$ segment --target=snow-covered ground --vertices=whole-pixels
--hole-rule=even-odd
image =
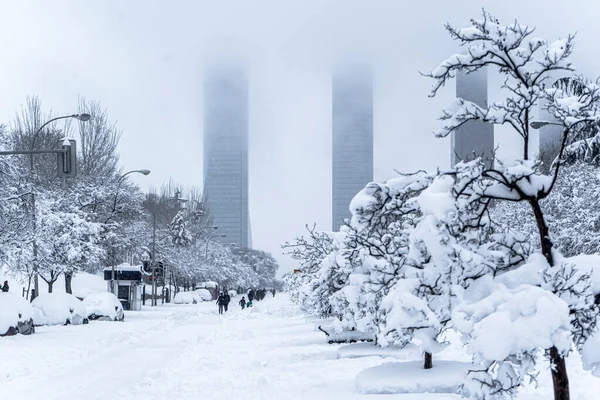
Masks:
[[[325,334],[314,330],[314,325],[297,312],[284,295],[279,294],[274,298],[268,297],[251,309],[242,311],[233,302],[227,315],[219,316],[214,302],[191,305],[167,305],[153,309],[147,306],[140,312],[126,312],[126,322],[92,322],[88,325],[72,326],[39,327],[34,335],[0,338],[0,398],[37,400],[104,399],[193,399],[206,398],[235,399],[290,399],[333,400],[337,399],[426,400],[456,400],[459,396],[445,394],[363,395],[356,390],[356,377],[360,371],[395,359],[372,356],[356,358],[338,358],[337,349],[341,346],[325,344]],[[591,400],[600,389],[600,381],[577,370],[571,362],[572,399]],[[519,399],[549,399],[551,386],[547,370],[540,373],[540,388],[525,391]]]

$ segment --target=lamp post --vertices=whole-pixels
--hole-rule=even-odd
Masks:
[[[32,300],[39,295],[39,283],[37,258],[38,250],[35,234],[37,231],[35,191],[32,184],[31,190],[32,204],[32,211],[33,243],[34,278],[34,288],[35,294],[31,296],[31,300]],[[31,142],[30,151],[34,151],[35,145],[37,138],[44,128],[51,123],[61,119],[67,119],[72,118],[84,122],[91,120],[91,115],[86,113],[81,114],[75,114],[56,117],[49,120],[40,126],[35,133]],[[34,155],[30,153],[30,172],[31,182],[33,181],[34,169]]]
[[[207,239],[205,251],[205,259],[209,258],[208,257],[208,247],[211,240],[212,239],[216,237],[220,237],[223,238],[227,236],[224,234],[213,234],[215,235],[210,235]],[[215,227],[213,228],[217,228],[217,229],[219,228]]]
[[[146,176],[150,174],[151,171],[147,169],[143,169],[139,170],[132,170],[127,172],[123,174],[118,178],[118,182],[113,203],[113,214],[116,210],[116,206],[118,199],[119,191],[122,183],[125,177],[130,174],[134,173],[138,173],[142,174]],[[111,280],[111,290],[114,295],[118,297],[118,292],[115,285],[115,270],[114,259],[112,263]]]
[[[549,125],[560,126],[562,127],[563,125],[559,123],[552,122],[546,121],[532,121],[530,124],[531,128],[538,130],[545,126]]]

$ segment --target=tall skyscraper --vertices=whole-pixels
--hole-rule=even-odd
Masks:
[[[204,89],[204,191],[208,208],[213,218],[213,224],[219,228],[218,232],[227,236],[219,239],[224,243],[231,243],[244,248],[249,246],[248,174],[248,86],[246,74],[243,70],[227,68],[212,71],[205,77]]]
[[[476,121],[469,121],[461,126],[458,130],[452,133],[451,138],[451,165],[453,166],[462,161],[468,161],[480,156],[484,158],[489,166],[493,165],[494,137],[494,128],[492,124]],[[488,105],[487,84],[487,70],[483,68],[469,74],[457,73],[456,82],[456,97],[475,103],[484,108]]]
[[[541,172],[548,173],[552,164],[559,153],[562,142],[563,127],[551,124],[541,127],[538,132],[539,136],[538,158],[542,161]],[[569,95],[579,94],[578,89],[577,80],[569,77],[564,77],[557,79],[550,77],[546,82],[547,87],[551,85],[555,88],[564,90]],[[554,123],[560,123],[552,113],[548,111],[545,102],[540,102],[539,109],[539,120]]]
[[[370,70],[363,68],[346,69],[335,72],[332,81],[332,134],[333,138],[332,177],[332,230],[337,231],[346,218],[350,217],[349,206],[352,199],[365,185],[373,180],[373,91],[372,76]]]

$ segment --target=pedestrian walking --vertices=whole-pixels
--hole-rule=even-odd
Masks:
[[[242,298],[239,302],[240,305],[242,310],[246,307],[246,302],[245,297],[242,297]]]
[[[220,294],[217,300],[217,303],[219,307],[219,314],[223,314],[223,312],[225,305],[225,297],[224,293],[220,293]]]
[[[276,289],[272,289],[272,296],[275,297],[276,291]]]
[[[9,288],[8,281],[6,280],[3,285],[1,289],[3,293],[4,292],[8,292],[9,290]]]
[[[230,295],[226,292],[224,298],[225,296],[224,302],[225,300],[224,307],[224,311],[227,312],[228,310],[228,306],[231,300],[231,299]]]
[[[251,289],[248,293],[248,301],[251,302],[254,300],[254,290]]]

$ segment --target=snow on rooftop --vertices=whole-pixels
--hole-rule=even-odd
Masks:
[[[135,272],[141,271],[142,267],[142,265],[133,265],[133,266],[128,263],[121,263],[123,264],[116,265],[114,268],[119,271],[137,271]],[[108,267],[104,268],[104,271],[112,271],[113,266]]]

